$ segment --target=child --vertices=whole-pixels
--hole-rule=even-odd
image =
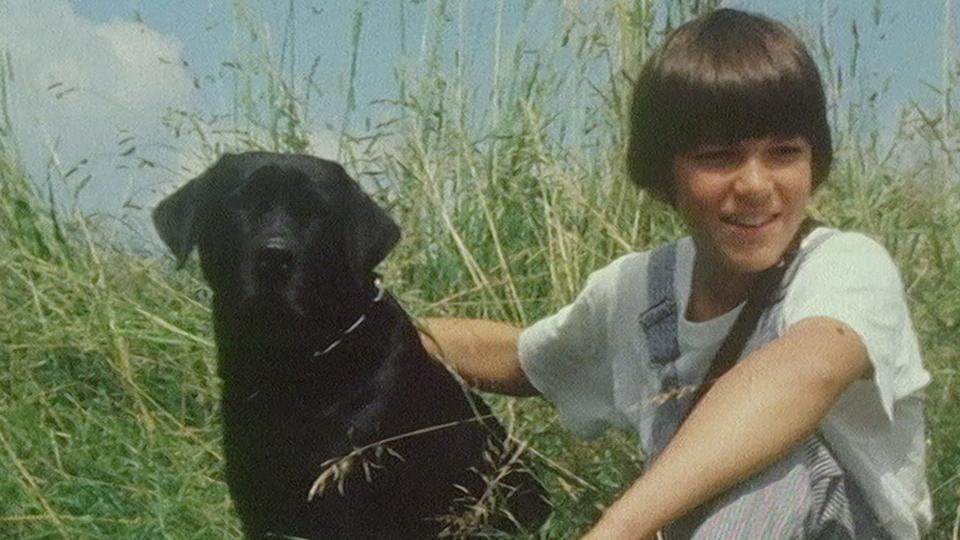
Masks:
[[[506,324],[480,320],[432,319],[425,323],[446,360],[481,389],[516,395],[542,394],[556,405],[567,427],[587,437],[611,424],[635,430],[650,460],[647,470],[604,514],[587,538],[651,538],[661,528],[667,538],[917,538],[931,520],[931,502],[924,474],[924,427],[920,391],[927,383],[898,271],[884,248],[863,235],[810,225],[805,210],[812,191],[827,178],[832,156],[822,85],[813,61],[798,38],[782,24],[760,16],[722,8],[676,29],[646,63],[635,87],[628,160],[631,181],[675,207],[689,227],[690,236],[653,251],[629,254],[592,274],[575,302],[523,331]]]

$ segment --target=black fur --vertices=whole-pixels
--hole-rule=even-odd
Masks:
[[[338,164],[308,156],[256,152],[222,157],[214,166],[160,203],[153,215],[158,232],[182,266],[196,245],[205,278],[213,290],[213,313],[222,390],[227,483],[247,537],[411,539],[435,537],[444,526],[435,517],[464,510],[462,486],[478,497],[486,486],[479,473],[494,471],[484,452],[500,446],[506,434],[480,398],[465,390],[441,365],[429,358],[404,310],[387,294],[378,302],[373,270],[400,238],[399,228],[357,185]],[[508,475],[505,484],[513,493],[506,506],[524,528],[537,529],[550,512],[541,485],[520,467]],[[340,489],[335,479],[322,494],[308,502],[308,493],[329,460],[347,455],[355,448],[420,429],[460,421],[456,426],[374,447],[355,460]],[[362,315],[366,318],[352,333],[343,334]],[[320,354],[339,339],[343,340],[326,354]]]

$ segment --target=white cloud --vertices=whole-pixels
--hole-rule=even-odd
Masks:
[[[40,183],[45,180],[51,157],[59,161],[63,173],[85,160],[78,171],[65,180],[54,173],[51,177],[59,195],[66,198],[87,174],[93,175],[78,199],[82,208],[119,215],[127,198],[142,203],[150,199],[150,187],[169,178],[169,173],[144,165],[143,160],[158,164],[176,161],[175,151],[168,149],[172,138],[160,119],[170,108],[187,109],[193,93],[193,79],[182,61],[183,46],[176,38],[158,33],[142,23],[116,20],[101,24],[77,15],[66,0],[7,0],[0,3],[0,51],[7,51],[12,63],[12,80],[6,81],[9,91],[9,109],[18,148],[25,166]]]

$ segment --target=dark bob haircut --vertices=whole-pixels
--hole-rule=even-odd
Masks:
[[[627,169],[631,181],[657,198],[673,204],[674,194],[672,166],[676,156],[701,144],[727,144],[750,138],[770,136],[805,136],[812,146],[812,170],[814,188],[826,178],[832,161],[831,137],[821,79],[814,62],[800,39],[785,25],[765,17],[729,9],[720,9],[687,23],[676,29],[645,63],[634,89],[627,154]]]

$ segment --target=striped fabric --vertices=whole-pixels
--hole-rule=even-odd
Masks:
[[[858,489],[844,472],[820,438],[812,436],[784,458],[665,529],[663,533],[666,540],[715,540],[814,539],[818,540],[867,539],[887,540],[891,537],[881,529]]]
[[[806,531],[820,531],[816,537],[837,538],[845,538],[853,536],[840,533],[844,531],[854,531],[854,525],[850,500],[847,495],[847,482],[843,471],[819,438],[814,437],[809,439],[802,445],[811,485],[811,500],[812,506],[807,516]]]

